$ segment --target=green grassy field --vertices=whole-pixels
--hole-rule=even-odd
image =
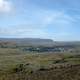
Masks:
[[[23,52],[18,49],[2,48],[0,48],[0,80],[80,80],[80,54],[64,53],[40,53],[30,52],[32,53],[28,52],[30,53],[26,52]]]

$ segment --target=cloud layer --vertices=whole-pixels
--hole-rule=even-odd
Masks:
[[[12,3],[10,1],[6,0],[0,0],[0,13],[3,13],[10,12],[12,8]]]
[[[29,19],[31,20],[26,20],[24,25],[23,23],[25,22],[21,19],[21,17],[19,21],[21,20],[22,22],[19,22],[19,23],[19,25],[12,25],[12,24],[6,27],[0,28],[0,36],[2,35],[4,37],[27,37],[40,38],[38,37],[43,38],[49,38],[57,40],[61,40],[62,36],[63,38],[64,36],[67,41],[66,37],[67,39],[70,35],[70,38],[73,34],[71,33],[75,31],[72,30],[73,27],[74,30],[74,26],[72,27],[72,23],[76,21],[73,17],[67,14],[65,13],[67,12],[59,11],[48,11],[44,10],[43,12],[43,10],[41,11],[33,12],[30,19],[30,16]],[[14,24],[18,22],[16,21],[17,20],[13,21],[14,23]]]

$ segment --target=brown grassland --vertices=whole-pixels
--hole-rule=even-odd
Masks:
[[[27,52],[22,52],[18,49],[2,48],[0,48],[0,80],[80,80],[80,56],[79,54],[65,53],[43,53]]]

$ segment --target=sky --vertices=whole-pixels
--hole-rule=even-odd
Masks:
[[[0,0],[0,37],[3,38],[39,38],[52,39],[56,41],[80,41],[80,10],[80,0]]]

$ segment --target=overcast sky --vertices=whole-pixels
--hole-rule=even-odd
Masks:
[[[80,0],[0,0],[0,37],[8,37],[13,38],[11,37],[22,38],[48,38],[59,41],[69,41],[74,40],[72,41],[79,40],[80,40]]]

